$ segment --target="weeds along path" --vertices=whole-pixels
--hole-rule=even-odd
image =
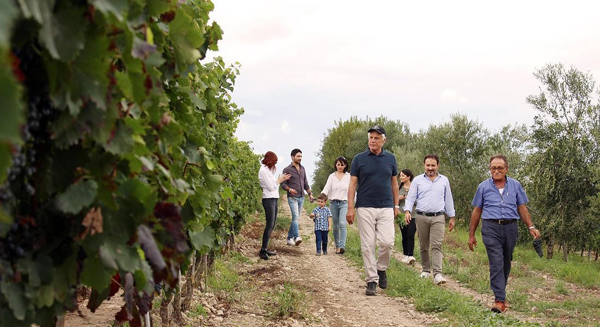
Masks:
[[[379,288],[377,296],[367,297],[365,293],[365,283],[359,267],[353,266],[340,255],[336,255],[332,243],[328,255],[316,256],[316,252],[313,222],[303,210],[300,219],[300,229],[303,241],[299,246],[286,245],[287,230],[276,229],[271,240],[271,247],[279,253],[266,261],[258,259],[258,252],[264,226],[264,218],[259,219],[259,223],[247,226],[238,243],[238,249],[253,261],[242,274],[253,277],[256,290],[242,297],[246,299],[233,304],[227,315],[219,325],[224,326],[360,326],[421,326],[443,322],[437,317],[417,312],[409,299],[389,297],[384,295]],[[273,316],[273,305],[289,285],[306,296],[301,303],[296,303],[297,308],[292,308],[286,317],[280,320]],[[290,211],[286,199],[281,198],[279,216],[290,216]],[[259,293],[267,294],[261,301]]]

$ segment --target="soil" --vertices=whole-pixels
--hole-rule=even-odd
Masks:
[[[315,240],[312,221],[308,218],[308,214],[303,211],[300,220],[300,232],[304,241],[298,246],[286,245],[286,232],[277,230],[272,234],[271,247],[279,254],[262,261],[258,256],[264,223],[264,218],[259,216],[256,223],[247,225],[237,239],[236,249],[252,262],[240,266],[239,274],[245,277],[252,286],[242,291],[239,297],[243,300],[231,301],[220,298],[209,290],[204,292],[196,290],[192,308],[201,303],[207,313],[203,315],[195,315],[189,312],[184,314],[185,323],[194,326],[424,326],[444,322],[440,318],[417,312],[409,299],[386,296],[378,287],[376,296],[366,296],[363,269],[353,265],[341,255],[334,254],[335,250],[331,248],[328,255],[316,256]],[[85,308],[85,303],[80,303],[80,312],[67,313],[65,327],[85,326],[104,327],[111,325],[115,313],[119,311],[122,304],[122,298],[116,296],[106,302],[93,314]],[[292,284],[294,289],[305,292],[306,297],[302,307],[302,313],[281,318],[273,315],[272,303],[265,294],[270,294],[283,289],[286,282]],[[284,197],[280,202],[280,214],[291,216],[289,208]],[[153,310],[153,319],[155,326],[161,325],[157,310]]]

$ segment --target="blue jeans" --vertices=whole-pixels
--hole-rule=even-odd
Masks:
[[[518,223],[514,222],[510,224],[502,225],[495,223],[489,222],[484,219],[481,231],[482,235],[482,239],[485,246],[489,261],[490,273],[490,286],[495,296],[495,300],[505,301],[506,295],[506,286],[511,268],[511,264],[514,248],[516,244],[518,236]]]
[[[316,230],[313,232],[315,233],[316,241],[316,247],[317,253],[321,253],[321,249],[326,255],[327,251],[328,235],[328,231],[324,231]]]
[[[330,203],[330,209],[332,213],[333,227],[333,234],[336,248],[345,248],[345,246],[347,235],[347,226],[346,215],[348,210],[348,206],[347,201],[332,200]]]
[[[289,229],[287,239],[294,239],[299,237],[299,222],[298,224],[299,215],[302,209],[303,205],[304,197],[288,197],[288,203],[290,207],[292,218],[291,224]]]

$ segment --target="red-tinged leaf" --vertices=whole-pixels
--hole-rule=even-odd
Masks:
[[[142,292],[142,296],[140,298],[137,294],[135,298],[137,306],[139,310],[140,315],[144,315],[151,310],[152,306],[153,296],[154,298],[154,292],[152,292],[150,296],[144,292]]]
[[[110,286],[109,297],[111,297],[115,295],[119,290],[121,286],[121,278],[119,273],[117,273],[112,277]]]
[[[148,227],[144,225],[140,225],[137,230],[138,242],[141,246],[145,253],[145,256],[149,263],[152,269],[154,281],[158,283],[166,277],[167,272],[166,268],[166,264],[157,246],[153,235]]]
[[[141,322],[141,318],[137,309],[137,308],[134,307],[134,312],[133,316],[131,320],[127,319],[128,314],[124,305],[120,311],[115,315],[115,320],[119,321],[120,322],[129,322],[130,327],[140,327],[142,326]]]
[[[186,234],[184,232],[184,228],[181,216],[181,207],[171,203],[162,202],[156,204],[154,211],[155,217],[159,218],[162,225],[167,234],[165,245],[168,247],[173,249],[180,254],[185,253],[188,249]]]
[[[133,275],[130,273],[126,273],[125,276],[124,294],[125,306],[124,306],[126,310],[127,314],[128,320],[131,320],[133,317],[134,301],[134,287],[133,283],[134,283]]]
[[[168,24],[169,23],[175,18],[175,11],[168,11],[170,12],[166,12],[160,15],[160,18],[161,22]]]

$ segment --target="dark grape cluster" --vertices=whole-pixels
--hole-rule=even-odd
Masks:
[[[37,238],[37,228],[32,223],[23,219],[12,224],[6,236],[0,239],[0,258],[7,261],[12,262],[24,257],[28,251],[31,251],[35,246],[34,242]]]
[[[24,81],[27,91],[26,123],[22,128],[23,145],[14,145],[12,151],[12,165],[9,169],[7,179],[4,185],[0,185],[0,202],[6,202],[32,196],[36,193],[34,178],[36,171],[36,159],[38,154],[36,150],[42,148],[48,137],[47,127],[53,112],[53,106],[48,94],[48,83],[43,74],[39,73],[39,69],[43,68],[43,61],[30,44],[18,49],[13,49],[14,54],[19,58],[19,68],[24,77]]]

